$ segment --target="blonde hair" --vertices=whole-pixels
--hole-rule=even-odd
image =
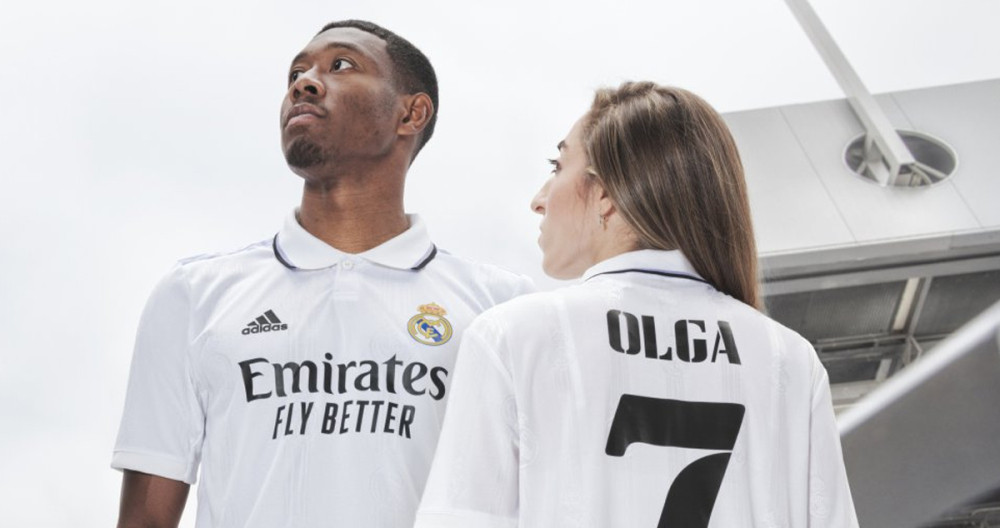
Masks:
[[[719,290],[757,309],[761,308],[755,243],[743,169],[734,140],[719,114],[705,101],[689,91],[648,82],[626,82],[616,89],[597,90],[583,133],[591,174],[608,192],[618,211],[637,236],[639,247],[666,250],[679,249],[690,261],[697,272]]]

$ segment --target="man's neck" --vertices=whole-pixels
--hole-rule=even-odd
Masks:
[[[306,180],[298,220],[301,226],[309,233],[339,250],[349,253],[360,253],[373,248],[404,232],[409,226],[403,207],[403,175],[392,176],[371,174],[358,177],[342,176],[317,184]]]

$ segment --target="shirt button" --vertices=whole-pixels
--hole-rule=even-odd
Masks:
[[[343,269],[349,270],[353,268],[355,266],[354,265],[353,261],[348,260],[344,260],[342,264]]]

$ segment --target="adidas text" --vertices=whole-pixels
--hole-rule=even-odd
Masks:
[[[243,329],[241,333],[244,335],[248,335],[252,334],[263,333],[274,331],[278,331],[287,330],[288,325],[284,323],[280,324],[266,324],[258,326],[248,327]]]
[[[267,310],[264,314],[258,317],[246,325],[241,334],[246,335],[255,334],[287,330],[288,325],[282,322],[272,310]]]

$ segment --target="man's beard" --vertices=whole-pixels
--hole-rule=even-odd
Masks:
[[[324,156],[322,150],[319,145],[303,138],[299,138],[293,141],[285,155],[287,164],[292,167],[301,169],[315,166],[324,162]]]

